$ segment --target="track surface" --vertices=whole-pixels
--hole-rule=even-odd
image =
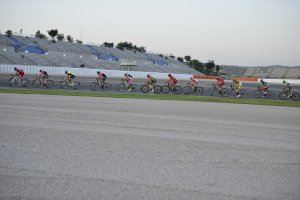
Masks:
[[[94,81],[95,79],[96,78],[82,77],[77,77],[76,80],[78,80],[81,84],[79,90],[90,90],[90,83]],[[243,83],[244,88],[247,92],[247,98],[253,98],[253,93],[256,89],[257,83]],[[204,91],[203,96],[209,96],[208,92],[209,88],[211,88],[212,81],[200,81],[199,86],[203,87]],[[120,83],[120,79],[116,78],[110,78],[106,81],[112,84],[112,88],[111,92],[118,92],[117,87]],[[0,74],[0,87],[9,87],[7,81],[11,76],[12,75],[4,74]],[[275,94],[275,98],[273,99],[279,99],[279,93],[282,92],[282,85],[271,85],[270,90]],[[55,82],[54,90],[55,89],[60,89],[59,84],[60,81],[63,80],[63,77],[57,76],[53,76],[49,78]],[[145,83],[145,80],[137,80],[134,82],[138,85],[139,89],[135,92],[141,93],[141,89],[140,91],[141,86]],[[181,87],[186,86],[187,81],[180,81],[179,80],[178,85],[183,86]],[[224,87],[226,88],[230,88],[231,82],[232,81],[227,81]],[[293,86],[299,94],[300,92],[300,85]],[[165,85],[165,80],[158,80],[158,84],[161,85]],[[30,81],[31,82],[34,78],[34,76],[27,76],[27,77]],[[48,89],[43,87],[39,89]],[[32,88],[32,85],[28,87]],[[102,92],[100,91],[95,91],[98,92]]]
[[[32,200],[45,199],[104,199],[132,200],[149,199],[224,200],[245,199],[300,200],[300,113],[298,108],[211,103],[102,98],[7,94],[0,94],[0,199],[28,199]]]

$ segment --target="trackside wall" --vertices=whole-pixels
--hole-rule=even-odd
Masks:
[[[24,70],[25,74],[37,74],[40,69],[46,70],[47,71],[49,75],[65,75],[64,71],[69,71],[73,73],[77,76],[88,77],[94,77],[96,76],[96,72],[99,71],[103,72],[109,76],[109,77],[118,78],[123,77],[125,73],[131,74],[133,77],[138,78],[144,78],[149,74],[154,77],[158,79],[166,79],[168,74],[168,73],[149,72],[131,71],[110,70],[106,70],[78,68],[53,67],[39,66],[9,65],[0,65],[0,73],[10,74],[14,72],[14,67],[17,67]],[[176,78],[180,80],[188,80],[193,75],[187,74],[176,74]]]

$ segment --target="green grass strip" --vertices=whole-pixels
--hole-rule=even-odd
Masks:
[[[274,100],[254,99],[223,98],[217,97],[205,96],[183,95],[174,95],[152,94],[130,93],[122,93],[100,92],[87,91],[65,90],[43,90],[21,89],[0,89],[0,93],[7,93],[30,94],[54,95],[71,96],[77,96],[96,97],[100,97],[123,98],[141,99],[164,100],[188,101],[210,102],[227,103],[243,104],[262,105],[277,106],[296,107],[300,107],[300,102]]]

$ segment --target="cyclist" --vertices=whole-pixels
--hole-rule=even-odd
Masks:
[[[168,78],[167,83],[171,88],[173,90],[174,90],[174,86],[175,87],[177,83],[177,79],[173,76],[170,74],[168,74],[168,76],[169,80]]]
[[[102,72],[98,71],[97,72],[98,76],[96,78],[98,84],[100,80],[101,82],[100,81],[101,84],[102,89],[104,87],[104,83],[107,78],[106,74]]]
[[[192,77],[190,78],[190,82],[189,82],[191,87],[197,87],[198,83],[198,81]]]
[[[154,92],[154,87],[156,83],[156,79],[149,74],[148,73],[147,78],[146,84],[148,85],[151,90],[151,92]]]
[[[267,83],[266,83],[262,78],[257,86],[258,90],[262,91],[263,92],[263,96],[266,96],[267,92],[269,88],[269,84]]]
[[[291,93],[292,86],[289,84],[291,83],[289,83],[285,80],[283,80],[283,85],[284,83],[283,90],[285,93],[289,93],[288,94],[287,98],[290,98],[292,95],[292,91]]]
[[[75,83],[73,81],[75,77],[75,75],[70,72],[66,71],[65,70],[65,74],[67,75],[67,82],[69,86],[71,86]]]
[[[18,67],[14,67],[15,74],[12,76],[20,78],[19,79],[19,83],[22,83],[23,79],[25,75],[24,71],[21,69],[16,68]]]
[[[39,75],[38,75],[43,85],[45,85],[47,80],[49,77],[46,71],[41,69],[39,71]]]
[[[128,84],[127,89],[129,93],[132,89],[132,85],[134,81],[134,77],[129,74],[124,74],[124,79],[122,80],[125,80]]]
[[[233,79],[233,84],[234,82],[233,86],[233,90],[234,89],[236,93],[238,98],[240,97],[240,92],[242,88],[242,84],[241,81],[239,81],[235,79]]]
[[[216,80],[216,87],[219,93],[220,94],[221,94],[221,90],[225,83],[224,78],[220,77],[217,77]]]

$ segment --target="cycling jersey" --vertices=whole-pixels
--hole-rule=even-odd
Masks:
[[[68,76],[73,79],[74,77],[75,79],[75,75],[71,73],[67,73],[67,77]]]
[[[264,82],[260,82],[258,86],[261,87],[269,87],[269,84],[263,81]]]
[[[156,79],[152,77],[150,77],[149,80],[151,83],[156,83]]]
[[[174,76],[170,76],[169,79],[173,84],[176,84],[177,82],[176,78]]]
[[[234,86],[237,88],[242,88],[242,83],[240,81],[236,81],[238,82],[234,83]]]
[[[100,73],[99,76],[99,78],[103,78],[106,79],[107,78],[106,74],[102,73]]]
[[[17,69],[15,70],[17,74],[21,77],[24,77],[25,74],[23,70],[21,69]]]
[[[223,86],[224,84],[225,83],[223,78],[217,78],[217,83],[219,86]]]
[[[134,79],[134,77],[129,74],[127,76],[130,78]]]

